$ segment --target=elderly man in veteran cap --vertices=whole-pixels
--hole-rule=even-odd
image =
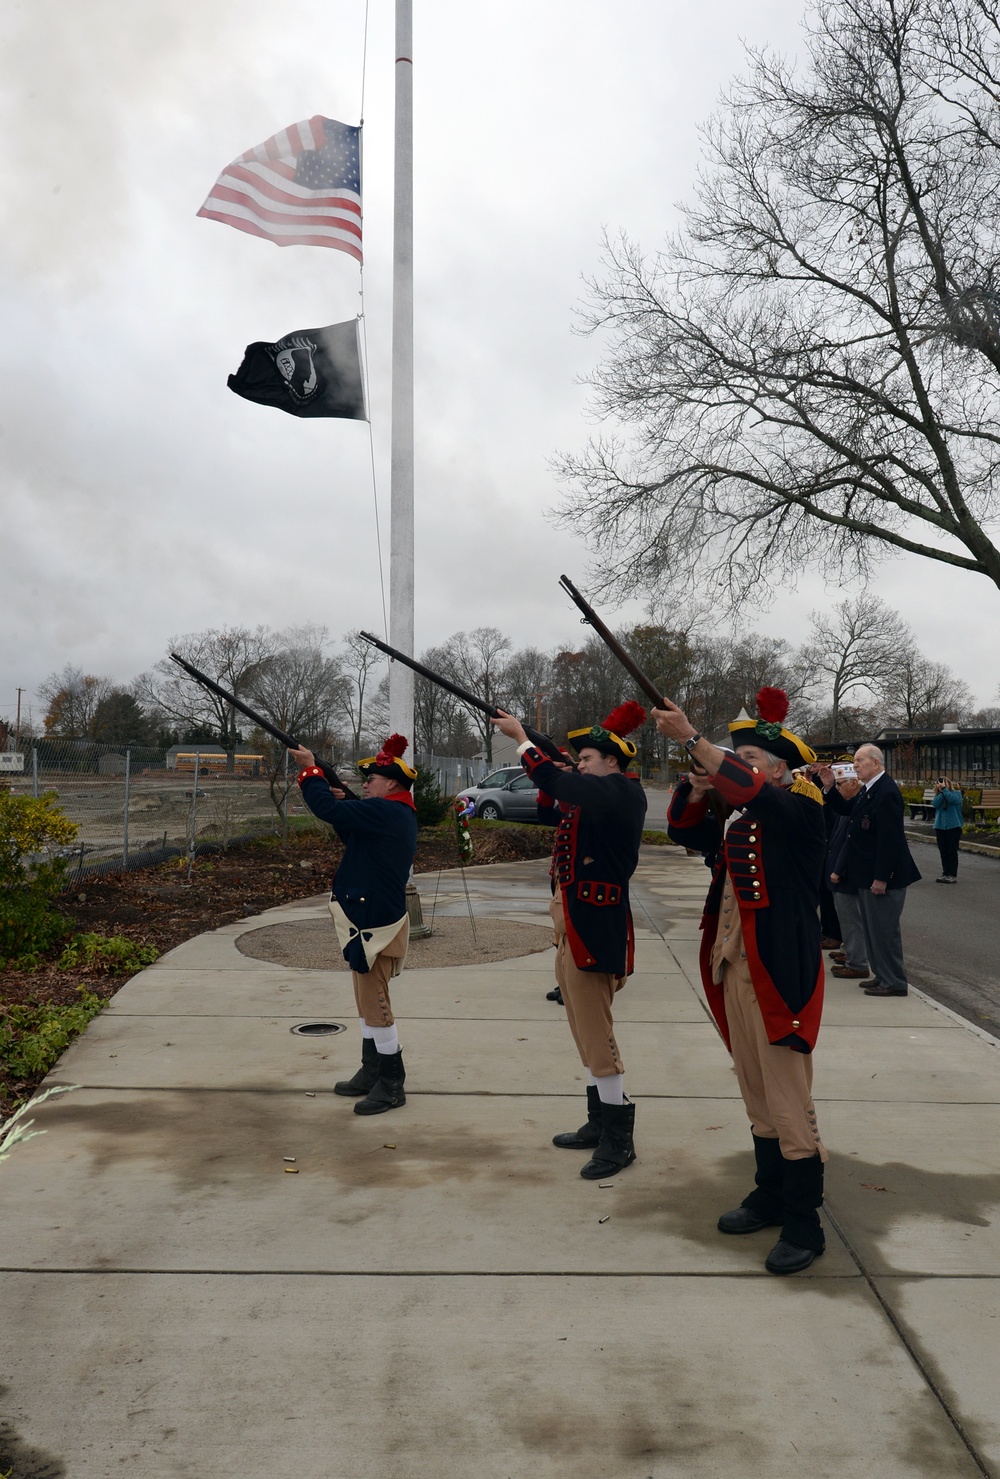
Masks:
[[[789,705],[783,690],[764,688],[757,695],[759,719],[742,718],[730,724],[735,756],[703,739],[681,710],[672,704],[652,711],[658,730],[681,744],[706,774],[693,776],[677,787],[668,812],[668,832],[673,840],[714,857],[713,874],[702,918],[701,974],[709,1005],[731,1054],[752,1130],[756,1162],[755,1187],[738,1207],[720,1216],[718,1227],[723,1233],[744,1234],[779,1225],[782,1234],[764,1262],[769,1272],[786,1275],[805,1269],[824,1251],[825,1239],[818,1212],[823,1200],[823,1167],[828,1155],[819,1135],[812,1097],[812,1053],[820,1023],[824,987],[817,902],[826,846],[822,793],[794,770],[815,761],[814,751],[782,725]],[[729,806],[724,824],[706,798],[710,788]]]

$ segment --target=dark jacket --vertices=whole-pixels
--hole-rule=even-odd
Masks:
[[[890,890],[906,887],[920,879],[921,875],[909,851],[904,832],[904,802],[898,785],[883,771],[871,788],[864,788],[852,801],[845,801],[834,788],[825,794],[826,805],[847,818],[846,867],[840,871],[842,879],[855,890],[868,889],[875,880],[882,880]]]
[[[358,930],[381,927],[402,919],[406,912],[406,888],[416,850],[417,822],[412,797],[408,791],[389,798],[372,797],[361,800],[336,800],[322,774],[305,772],[298,778],[304,802],[317,817],[333,826],[346,848],[332,883],[332,895]],[[360,937],[345,952],[345,959],[353,970],[362,974],[369,970]]]
[[[623,976],[631,973],[634,959],[634,938],[627,885],[636,867],[647,805],[645,793],[636,778],[620,774],[597,777],[560,770],[533,746],[522,755],[522,765],[545,797],[559,802],[557,829],[553,853],[553,882],[561,894],[569,947],[575,964],[583,971]]]
[[[847,838],[850,818],[846,815],[841,815],[831,808],[827,808],[828,814],[834,818],[834,825],[830,834],[826,861],[825,884],[835,893],[857,893],[857,888],[847,878]],[[838,874],[840,882],[834,884],[830,880],[832,874]]]
[[[713,787],[732,808],[744,808],[725,833],[705,798],[693,801],[691,788],[675,793],[668,815],[668,834],[676,841],[715,856],[712,879],[702,918],[701,975],[707,998],[727,1046],[731,1046],[722,985],[712,980],[711,959],[726,871],[731,877],[739,909],[748,966],[769,1042],[809,1053],[815,1045],[822,1013],[823,977],[818,911],[820,878],[826,850],[826,833],[821,794],[811,783],[798,781],[793,789],[769,785],[762,772],[737,757],[726,757],[714,778]]]

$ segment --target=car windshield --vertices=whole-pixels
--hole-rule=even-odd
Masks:
[[[504,786],[509,778],[518,772],[510,770],[499,770],[487,776],[480,784],[481,788],[496,787],[500,787]]]

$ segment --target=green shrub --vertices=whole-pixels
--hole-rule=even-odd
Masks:
[[[0,793],[0,962],[30,967],[38,962],[41,954],[69,931],[69,924],[51,903],[65,885],[66,860],[52,853],[74,840],[77,828],[55,805],[55,797],[50,794],[35,798]]]
[[[79,1003],[68,1005],[37,1005],[25,1004],[0,1007],[0,1063],[15,1080],[42,1076],[49,1071],[69,1044],[103,1008],[104,1002],[81,986]]]
[[[111,975],[133,975],[157,959],[159,953],[155,947],[141,945],[122,936],[105,936],[94,933],[84,933],[75,937],[63,950],[58,962],[61,970],[72,970],[83,967],[96,974]]]

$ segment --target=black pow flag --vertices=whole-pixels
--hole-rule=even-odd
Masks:
[[[229,388],[242,397],[261,404],[273,406],[299,417],[332,417],[366,420],[366,414],[358,342],[357,320],[294,332],[274,343],[257,342],[247,346],[241,366],[227,381]]]

